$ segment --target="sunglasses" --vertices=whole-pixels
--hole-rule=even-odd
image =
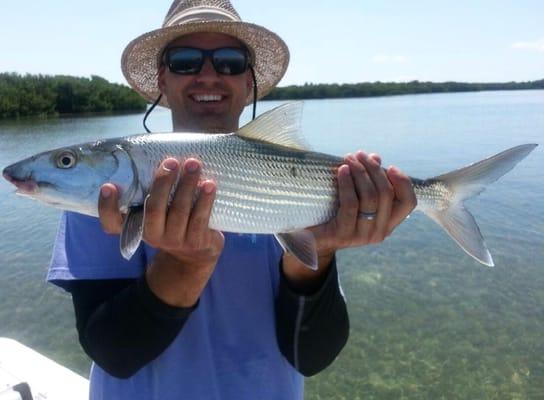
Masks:
[[[165,62],[171,72],[176,74],[187,75],[199,74],[206,59],[210,59],[215,70],[218,74],[227,75],[238,75],[246,72],[249,66],[249,55],[246,49],[233,47],[226,47],[208,50],[204,49],[189,47],[172,47],[165,50]]]

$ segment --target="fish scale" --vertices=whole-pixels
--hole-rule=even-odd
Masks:
[[[127,150],[137,159],[140,153],[146,160],[139,163],[139,174],[144,193],[148,192],[153,176],[149,172],[155,170],[166,157],[174,157],[181,161],[193,156],[201,159],[203,165],[202,176],[217,182],[217,191],[210,222],[211,228],[244,233],[275,233],[281,230],[295,230],[325,222],[336,214],[336,195],[335,172],[342,159],[322,154],[294,151],[290,149],[270,148],[270,145],[240,138],[233,134],[201,135],[155,134],[125,138]],[[134,199],[139,203],[143,199]]]
[[[431,179],[426,180],[422,180],[415,178],[411,178],[415,193],[418,200],[418,210],[428,209],[445,210],[451,205],[451,202],[455,200],[453,194],[455,193],[443,182]]]

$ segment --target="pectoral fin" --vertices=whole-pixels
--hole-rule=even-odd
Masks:
[[[143,234],[143,228],[145,213],[145,206],[137,206],[130,208],[124,221],[120,238],[120,250],[123,257],[128,260],[133,256],[140,244]]]
[[[285,233],[279,233],[275,235],[276,238],[284,250],[289,252],[294,255],[297,259],[309,268],[316,271],[318,267],[318,260],[315,239],[312,233],[307,230],[300,231]]]

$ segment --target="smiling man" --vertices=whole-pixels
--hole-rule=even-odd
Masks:
[[[164,55],[164,61],[159,70],[159,77],[158,82],[160,90],[167,99],[172,112],[174,131],[233,132],[237,129],[240,115],[252,91],[253,83],[248,68],[250,55],[241,42],[233,37],[217,33],[194,33],[180,38],[170,43]],[[168,67],[189,62],[184,56],[196,56],[197,48],[210,50],[217,49],[211,56],[216,58],[225,57],[224,63],[230,61],[241,68],[242,73],[231,75],[216,73],[211,62],[204,62],[200,68],[200,73],[192,75],[171,73]],[[228,64],[222,67],[227,68]]]
[[[310,228],[316,240],[319,269],[313,272],[283,250],[272,236],[223,233],[208,227],[217,184],[199,174],[203,168],[198,158],[164,160],[157,170],[145,207],[144,242],[128,262],[119,254],[119,236],[123,219],[116,206],[120,191],[112,184],[103,185],[99,202],[100,220],[68,212],[62,216],[48,279],[72,293],[81,346],[94,361],[91,376],[91,399],[303,399],[303,376],[313,375],[331,364],[347,341],[349,326],[345,302],[340,290],[335,255],[337,249],[381,242],[415,207],[415,198],[409,179],[395,168],[381,169],[379,156],[356,152],[338,170],[339,210],[336,217],[326,224]],[[267,94],[284,75],[290,57],[286,45],[277,35],[260,26],[243,22],[227,0],[178,0],[173,2],[161,29],[144,34],[127,45],[121,62],[127,81],[142,95],[171,109],[174,130],[209,133],[237,131],[244,106]],[[171,203],[168,197],[175,186]]]

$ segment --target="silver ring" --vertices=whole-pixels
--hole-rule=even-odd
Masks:
[[[358,216],[359,219],[364,219],[370,221],[374,220],[377,214],[377,212],[371,212],[359,211]]]

